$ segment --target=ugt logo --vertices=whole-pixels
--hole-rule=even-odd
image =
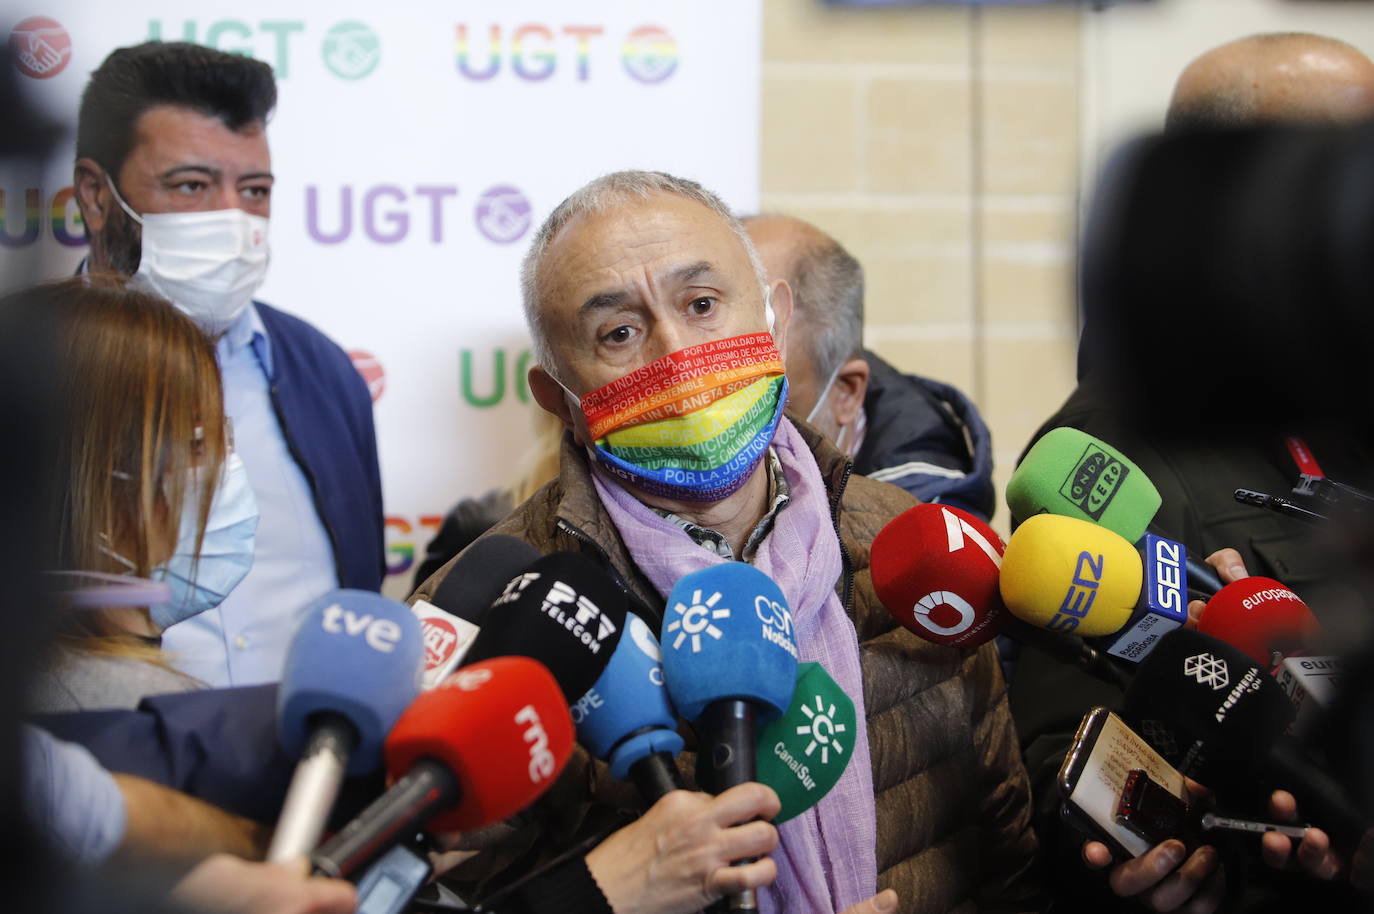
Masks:
[[[327,32],[323,45],[323,58],[328,69],[338,77],[349,80],[361,79],[371,73],[376,67],[380,58],[380,42],[377,36],[368,26],[356,21],[344,21],[334,26]]]
[[[1085,450],[1077,465],[1061,487],[1060,494],[1076,505],[1095,521],[1099,520],[1119,490],[1130,471],[1123,463],[1100,448],[1090,444]]]
[[[9,48],[14,62],[19,71],[30,78],[43,79],[54,77],[66,68],[72,56],[72,43],[69,33],[60,23],[47,17],[35,16],[23,20],[15,26],[10,35]]]

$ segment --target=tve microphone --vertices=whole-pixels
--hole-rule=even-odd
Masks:
[[[290,644],[278,696],[279,739],[286,753],[300,757],[266,858],[281,863],[307,854],[317,845],[345,774],[364,775],[381,767],[383,739],[418,691],[422,649],[420,626],[405,605],[370,592],[340,589],[325,595],[309,607]]]
[[[803,663],[798,666],[793,701],[785,715],[760,729],[757,742],[757,780],[775,790],[781,802],[780,812],[772,821],[778,825],[810,809],[835,786],[849,763],[857,736],[856,710],[853,702],[819,663]]]
[[[401,840],[425,826],[434,831],[467,831],[500,821],[529,805],[552,784],[572,751],[573,731],[563,693],[549,670],[526,657],[503,657],[476,663],[458,671],[433,690],[421,694],[400,717],[384,744],[388,771],[398,779],[389,789],[311,856],[316,872],[337,878],[349,878]]]
[[[1198,630],[1221,640],[1242,651],[1267,670],[1278,664],[1275,654],[1284,656],[1304,651],[1318,634],[1320,627],[1310,609],[1291,589],[1271,578],[1252,576],[1227,585],[1208,601],[1198,620]]]
[[[1076,428],[1060,427],[1051,430],[1032,446],[1008,482],[1007,499],[1015,527],[1031,516],[1046,513],[1077,518],[1105,526],[1147,553],[1149,547],[1141,539],[1150,528],[1162,502],[1157,489],[1143,471],[1113,446]],[[1187,583],[1199,596],[1211,596],[1224,586],[1213,569],[1179,547],[1188,572]]]
[[[608,762],[613,778],[633,780],[649,806],[670,791],[684,786],[674,760],[685,745],[675,728],[677,717],[666,690],[659,644],[646,623],[631,612],[626,616],[626,630],[598,681],[570,708],[580,741],[594,757]]]
[[[1012,615],[1036,627],[1088,636],[1103,636],[1102,645],[1108,654],[1137,662],[1150,651],[1161,636],[1183,624],[1187,618],[1182,546],[1149,534],[1144,540],[1149,563],[1143,564],[1135,547],[1107,529],[1076,518],[1048,514],[1031,517],[1014,532],[1004,556],[1000,581],[1002,596]]]
[[[870,566],[875,593],[897,622],[928,642],[955,647],[974,648],[999,635],[1007,614],[998,589],[998,572],[1005,547],[1000,537],[984,522],[959,508],[936,504],[922,504],[911,508],[892,520],[874,538],[870,555]]]
[[[513,578],[495,600],[465,659],[473,662],[497,656],[516,655],[530,657],[545,665],[564,689],[567,705],[574,705],[601,676],[617,647],[626,623],[626,597],[605,572],[584,556],[570,551],[543,556]]]
[[[1344,844],[1354,841],[1366,826],[1354,812],[1356,808],[1339,785],[1309,758],[1301,746],[1285,732],[1294,719],[1294,709],[1284,692],[1256,661],[1227,643],[1197,631],[1183,629],[1166,636],[1141,666],[1126,695],[1122,717],[1176,768],[1216,791],[1220,799],[1260,804],[1270,789],[1282,788],[1294,793],[1303,816]]]
[[[540,557],[538,551],[523,541],[509,535],[493,535],[480,538],[462,553],[428,600],[416,600],[411,609],[423,626],[425,653],[424,689],[433,688],[460,665],[477,634],[490,607],[512,578],[524,571]]]
[[[684,575],[668,595],[661,638],[664,672],[672,700],[685,718],[699,724],[704,733],[698,755],[698,777],[710,792],[718,793],[756,777],[756,720],[765,722],[783,715],[791,703],[796,680],[797,653],[790,609],[779,587],[766,574],[745,563],[729,562]],[[753,910],[758,906],[753,890],[730,896],[728,904],[734,910]]]

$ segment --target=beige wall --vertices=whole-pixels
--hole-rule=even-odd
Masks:
[[[1076,331],[1073,310],[1073,266],[1079,138],[1079,17],[1070,6],[1038,9],[909,8],[884,10],[832,9],[819,0],[764,0],[761,184],[763,209],[799,215],[833,234],[864,263],[868,279],[866,343],[900,368],[951,381],[975,399],[993,431],[1000,509],[994,526],[1006,532],[1006,513],[1000,499],[1010,468],[1027,438],[1072,389]]]

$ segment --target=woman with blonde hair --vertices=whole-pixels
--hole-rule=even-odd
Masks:
[[[28,705],[38,711],[134,707],[145,695],[193,689],[201,684],[173,669],[159,647],[163,629],[218,604],[251,567],[258,511],[241,462],[233,450],[213,343],[187,316],[162,299],[126,287],[116,278],[84,276],[15,292],[0,302],[0,308],[39,309],[58,326],[62,397],[55,493],[57,583],[73,606],[61,621],[54,649],[43,665]]]

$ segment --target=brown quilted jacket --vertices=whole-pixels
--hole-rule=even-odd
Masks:
[[[1006,689],[992,644],[967,651],[933,645],[897,626],[875,597],[868,568],[871,539],[889,520],[918,502],[895,486],[852,475],[849,460],[803,423],[795,422],[815,455],[831,496],[832,511],[846,556],[846,572],[836,586],[859,636],[876,805],[878,885],[898,891],[903,912],[1031,911],[1038,908],[1039,893],[1031,875],[1037,844],[1032,828],[1029,789],[1007,703]],[[489,532],[517,536],[545,554],[561,550],[582,551],[609,569],[629,592],[631,608],[656,629],[661,621],[663,601],[638,569],[595,493],[584,453],[567,438],[564,442],[560,475]],[[611,782],[602,763],[592,761],[579,749],[555,787],[512,828],[503,827],[486,839],[486,852],[454,874],[477,883],[509,881],[512,869],[493,879],[496,869],[528,867],[597,830],[613,828],[616,814],[637,808],[637,798],[628,786]],[[419,587],[412,599],[428,599],[453,564],[452,560]],[[690,783],[691,758],[679,761]]]

